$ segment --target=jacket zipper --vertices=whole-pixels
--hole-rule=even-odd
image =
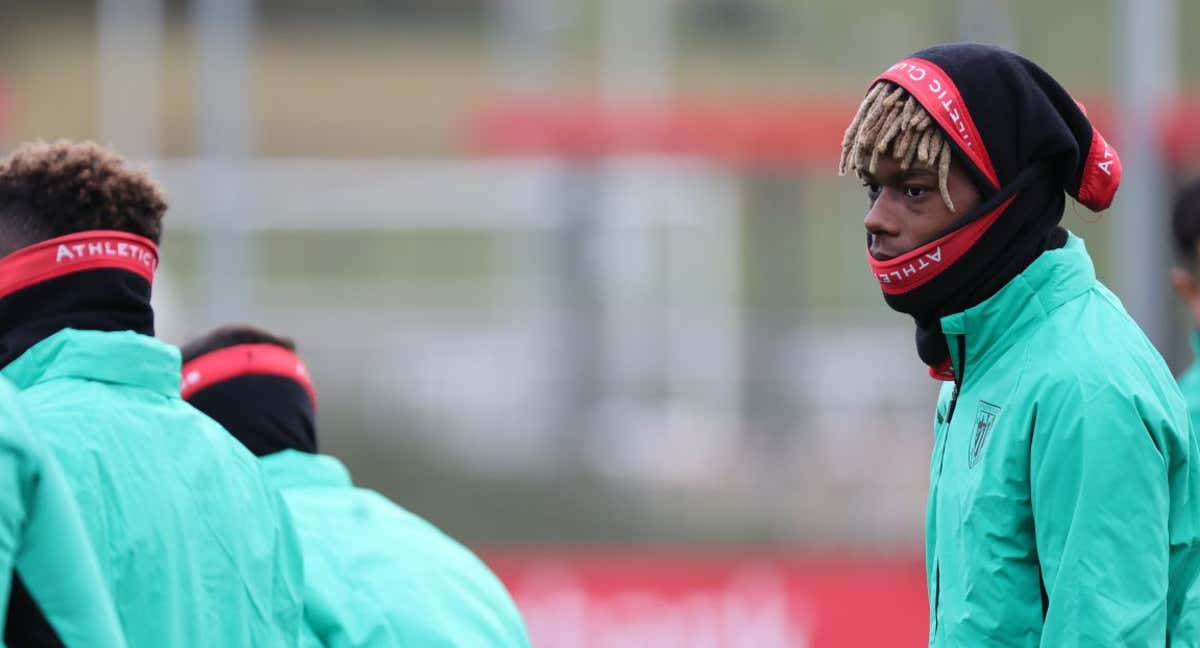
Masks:
[[[959,362],[954,374],[954,385],[952,389],[952,397],[948,406],[942,443],[943,447],[939,460],[938,473],[939,479],[944,465],[945,449],[949,428],[955,412],[958,398],[961,390],[962,377],[965,372],[966,362],[966,352],[965,335],[960,335],[956,337]]]
[[[959,360],[954,375],[954,386],[952,392],[952,398],[948,407],[947,420],[947,424],[950,423],[954,415],[958,399],[967,362],[966,351],[965,335],[956,336]]]
[[[938,475],[940,479],[944,465],[944,458],[946,453],[945,446],[948,441],[949,427],[954,415],[966,366],[966,350],[965,335],[956,336],[958,355],[958,365],[954,372],[954,385],[952,389],[952,397],[947,409],[947,414],[945,422],[945,428],[942,435],[942,447],[939,459]],[[933,607],[933,625],[935,633],[940,625],[940,556],[935,561],[935,587]]]

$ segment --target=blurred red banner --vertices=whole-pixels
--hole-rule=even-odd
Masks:
[[[825,96],[723,100],[682,99],[660,102],[606,102],[593,98],[523,96],[497,98],[478,107],[465,126],[469,148],[478,153],[506,155],[547,155],[581,159],[627,154],[665,154],[712,158],[740,168],[783,167],[831,171],[839,156],[842,136],[858,104],[858,98]],[[1200,161],[1200,94],[1185,94],[1164,108],[1160,121],[1160,143],[1165,158],[1176,166]],[[1120,150],[1123,135],[1116,127],[1116,107],[1101,95],[1081,96],[1090,116],[1109,141]]]
[[[535,648],[733,648],[842,648],[925,645],[927,637],[928,610],[922,562],[832,556],[797,556],[768,551],[707,551],[657,548],[596,549],[592,548],[517,549],[483,552],[483,556],[512,592],[522,612]]]

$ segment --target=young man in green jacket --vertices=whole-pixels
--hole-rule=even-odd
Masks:
[[[279,489],[296,523],[305,555],[305,610],[308,644],[342,648],[406,646],[453,646],[526,648],[529,644],[520,614],[500,580],[469,550],[429,523],[370,490],[354,487],[347,469],[333,456],[318,454],[315,424],[316,392],[292,341],[251,326],[227,326],[202,336],[184,346],[182,397],[219,422],[260,459],[272,485]]]
[[[927,516],[927,565],[931,646],[1200,646],[1200,457],[1180,392],[1159,355],[1110,291],[1098,282],[1083,241],[1059,227],[1067,194],[1095,211],[1107,208],[1120,182],[1120,161],[1083,110],[1046,72],[1016,54],[983,45],[957,44],[932,47],[895,64],[874,81],[844,139],[841,173],[860,176],[867,192],[867,261],[890,307],[914,317],[918,352],[933,376],[945,381],[936,409]]]
[[[179,398],[179,350],[155,340],[150,295],[166,202],[160,189],[145,173],[128,168],[120,157],[91,143],[25,144],[0,165],[0,373],[16,385],[34,430],[50,447],[73,493],[128,642],[135,647],[293,646],[298,640],[302,619],[302,558],[291,523],[279,498],[268,488],[256,460],[217,425]],[[7,612],[9,628],[36,628],[45,622],[40,600],[15,592]]]
[[[33,600],[45,614],[45,624],[36,630],[6,627],[0,618],[4,642],[8,646],[58,645],[69,648],[84,647],[118,648],[126,645],[117,617],[81,520],[79,511],[55,461],[43,444],[28,428],[27,419],[18,404],[16,390],[4,379],[0,377],[0,604],[8,604],[11,583],[19,579],[21,591]]]

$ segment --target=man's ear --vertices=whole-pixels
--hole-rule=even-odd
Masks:
[[[1179,267],[1173,267],[1171,271],[1171,282],[1174,289],[1181,298],[1190,304],[1194,303],[1200,295],[1200,284],[1193,273]]]

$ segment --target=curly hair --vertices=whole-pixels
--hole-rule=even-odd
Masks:
[[[245,344],[271,344],[295,352],[298,348],[292,339],[275,334],[260,327],[248,324],[226,324],[196,337],[184,344],[181,350],[182,360],[185,364],[200,356],[228,347]]]
[[[161,238],[163,218],[168,207],[164,190],[143,170],[132,168],[120,155],[93,142],[61,140],[50,143],[41,140],[22,145],[0,164],[0,226],[14,237],[27,239],[24,244],[93,229],[120,230],[145,237],[157,243]]]
[[[888,81],[880,81],[873,86],[861,103],[855,116],[844,135],[839,166],[839,176],[864,170],[874,173],[880,155],[888,155],[899,162],[902,169],[908,170],[914,162],[935,168],[938,173],[940,195],[952,213],[954,206],[948,191],[949,169],[952,155],[950,144],[930,114],[904,89]]]

